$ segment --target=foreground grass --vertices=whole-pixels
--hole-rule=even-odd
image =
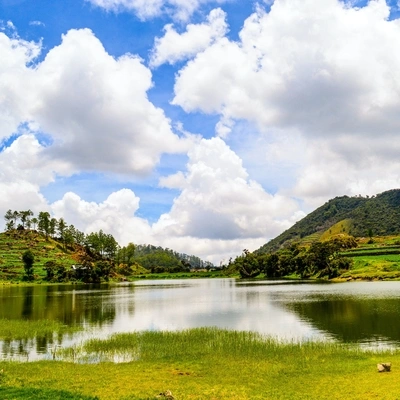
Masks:
[[[135,361],[118,364],[107,362],[95,364],[83,364],[60,361],[46,361],[31,363],[0,362],[0,398],[15,399],[119,399],[123,400],[144,399],[154,399],[161,392],[171,390],[177,400],[192,399],[383,399],[398,399],[400,391],[400,352],[372,353],[336,344],[309,343],[305,344],[284,344],[250,333],[233,332],[214,329],[196,329],[177,333],[151,332],[116,335],[105,341],[94,340],[74,350],[78,359],[89,354],[111,355],[120,353],[129,354]],[[393,372],[380,374],[376,371],[376,364],[382,361],[392,362]]]

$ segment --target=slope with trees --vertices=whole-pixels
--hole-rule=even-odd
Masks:
[[[4,216],[6,223],[6,231],[0,234],[0,280],[11,280],[20,279],[31,281],[38,279],[53,282],[64,282],[78,280],[84,282],[100,282],[112,278],[116,280],[126,280],[128,277],[152,273],[187,272],[193,268],[210,268],[213,264],[203,261],[197,257],[175,252],[172,250],[150,245],[135,245],[131,242],[126,246],[121,247],[112,235],[101,231],[85,234],[66,222],[63,218],[58,219],[54,218],[47,212],[39,212],[36,218],[31,210],[23,211],[16,211],[8,210]]]
[[[337,197],[329,201],[299,221],[290,228],[258,249],[256,253],[267,253],[281,249],[289,246],[293,243],[300,243],[312,235],[316,241],[324,232],[339,222],[346,221],[346,227],[342,233],[346,233],[355,237],[376,236],[391,235],[400,233],[400,189],[396,189],[387,191],[372,197],[360,197],[362,196],[351,197],[347,196]]]

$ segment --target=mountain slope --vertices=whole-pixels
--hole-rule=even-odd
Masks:
[[[343,196],[332,199],[311,213],[274,239],[264,245],[255,252],[260,253],[265,253],[273,251],[286,246],[293,242],[303,241],[305,237],[312,235],[318,238],[325,232],[343,220],[343,228],[346,233],[359,237],[371,235],[375,236],[392,235],[400,232],[400,189],[395,189],[387,191],[372,197],[355,197]]]

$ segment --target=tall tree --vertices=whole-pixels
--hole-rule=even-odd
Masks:
[[[31,219],[31,220],[33,227],[34,230],[36,230],[36,227],[38,223],[38,218],[34,217]]]
[[[56,218],[51,218],[50,220],[49,233],[54,239],[56,232],[57,222]]]
[[[30,220],[30,216],[31,218],[33,216],[33,212],[29,209],[30,210],[20,211],[19,214],[23,228],[25,228],[26,224],[28,224]]]
[[[62,241],[64,245],[64,249],[66,249],[65,233],[66,231],[67,226],[63,218],[60,218],[57,225],[58,231],[60,238]]]
[[[15,225],[14,226],[13,213],[11,209],[9,209],[4,216],[4,218],[6,222],[6,230],[9,231],[13,229]]]
[[[13,214],[14,226],[17,226],[18,219],[20,218],[20,213],[17,211],[13,211]]]
[[[47,239],[50,233],[50,214],[47,212],[40,212],[39,215],[38,222],[38,226],[39,232],[46,235],[46,237]]]

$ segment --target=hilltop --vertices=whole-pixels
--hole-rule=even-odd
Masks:
[[[336,197],[330,200],[320,207],[295,224],[290,228],[258,249],[256,253],[260,254],[272,252],[289,246],[294,243],[305,244],[309,244],[320,239],[325,239],[330,235],[341,233],[351,235],[357,238],[381,236],[395,235],[400,233],[400,189],[395,189],[370,197],[363,197],[359,196],[353,197],[346,196]]]

